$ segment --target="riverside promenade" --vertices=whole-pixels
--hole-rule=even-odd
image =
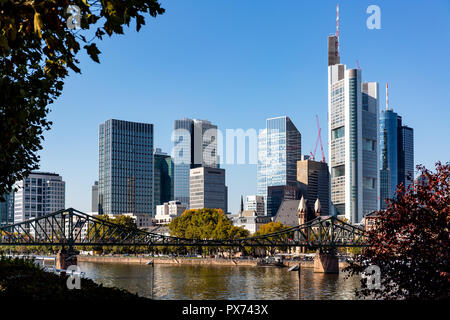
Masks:
[[[109,263],[138,264],[146,264],[153,261],[154,264],[190,265],[200,265],[223,266],[243,266],[266,267],[269,265],[262,263],[255,259],[254,260],[244,259],[232,259],[210,258],[197,258],[175,257],[157,257],[125,256],[101,256],[79,255],[77,259],[80,262]],[[314,261],[283,260],[283,266],[290,267],[296,265],[300,262],[302,268],[314,268]],[[339,262],[339,269],[342,269],[348,265],[344,262]]]

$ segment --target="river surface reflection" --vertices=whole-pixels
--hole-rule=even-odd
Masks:
[[[298,272],[288,272],[288,268],[231,266],[179,265],[157,264],[153,267],[149,265],[105,263],[79,262],[78,265],[87,277],[106,286],[122,288],[142,296],[155,299],[198,300],[216,299],[221,300],[243,300],[256,299],[295,300],[299,298],[298,281]],[[343,273],[337,275],[314,273],[312,268],[302,268],[300,282],[301,299],[355,299],[354,290],[360,286],[360,279],[356,277],[346,279]]]

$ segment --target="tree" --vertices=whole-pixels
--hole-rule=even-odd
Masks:
[[[96,218],[104,221],[110,223],[116,224],[126,228],[137,229],[137,225],[133,218],[125,215],[118,215],[112,218],[105,214],[104,215],[100,215],[96,217]],[[111,229],[115,229],[109,225],[105,225],[96,230],[92,226],[89,232],[89,237],[95,241],[100,241],[103,236],[106,235],[109,237],[120,237],[120,231],[114,232],[111,233]],[[108,247],[93,247],[93,250],[98,251],[102,251],[118,253],[125,251],[129,251],[118,247],[119,246]]]
[[[38,167],[39,158],[36,153],[42,148],[43,132],[50,129],[51,123],[47,118],[48,107],[62,92],[64,80],[70,70],[80,74],[79,62],[77,56],[82,45],[92,60],[99,63],[99,51],[94,40],[102,40],[104,35],[123,34],[123,28],[135,20],[137,32],[145,23],[144,13],[154,17],[165,12],[157,0],[66,0],[0,0],[0,7],[0,170],[0,201],[3,194],[10,191],[15,181],[22,179]],[[87,30],[94,26],[95,30]]]
[[[359,274],[372,265],[379,266],[381,274],[381,287],[373,286],[368,283],[366,278],[362,279],[362,289],[357,292],[358,296],[386,299],[449,299],[450,277],[448,262],[450,258],[449,233],[450,211],[450,188],[449,163],[442,165],[439,161],[436,165],[436,172],[432,173],[423,166],[417,166],[420,175],[417,181],[407,188],[400,184],[393,200],[388,200],[386,211],[379,211],[374,229],[368,231],[367,239],[368,247],[345,269],[350,275]]]
[[[285,229],[289,229],[290,227],[285,225],[280,222],[271,222],[265,224],[261,226],[259,230],[254,233],[254,236],[260,236],[269,234],[285,230]],[[268,247],[267,250],[273,255],[277,249],[276,247]],[[286,234],[281,236],[281,238],[287,241],[290,236],[290,235]],[[280,238],[278,235],[277,238],[269,237],[268,239],[272,241],[275,241]]]
[[[180,216],[175,218],[169,225],[169,229],[172,236],[195,239],[238,239],[247,237],[249,234],[248,230],[239,227],[233,226],[227,216],[219,209],[206,209],[187,210]],[[205,251],[210,252],[212,248],[201,248]]]

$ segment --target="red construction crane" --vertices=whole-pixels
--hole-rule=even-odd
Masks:
[[[315,157],[317,149],[317,147],[320,140],[321,154],[322,152],[322,158],[321,162],[325,163],[326,162],[325,159],[323,147],[321,136],[321,128],[320,128],[318,116],[316,114],[316,119],[318,131],[318,135],[315,146],[314,151],[315,152],[310,152],[313,161],[314,159],[315,161]]]

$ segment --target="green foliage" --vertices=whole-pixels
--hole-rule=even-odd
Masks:
[[[260,227],[259,230],[254,233],[254,236],[260,236],[278,232],[287,229],[291,228],[290,227],[285,225],[280,222],[271,222],[266,224],[265,224]],[[284,251],[288,250],[286,249],[278,249],[275,247],[264,247],[264,249],[268,251],[270,254],[274,254],[277,250]],[[294,236],[293,235],[285,234],[284,233],[281,237],[284,241],[285,241],[289,240],[287,239]],[[267,238],[271,241],[275,241],[281,238],[279,237],[275,238],[273,237],[269,237]]]
[[[169,228],[171,235],[178,237],[197,239],[235,239],[245,237],[249,235],[249,232],[243,228],[232,226],[231,222],[221,209],[200,209],[198,210],[186,210],[181,216],[176,218],[169,224]]]
[[[187,210],[180,216],[174,219],[169,225],[169,229],[172,236],[195,239],[236,239],[248,237],[249,233],[246,229],[239,227],[233,226],[227,216],[219,209],[207,209]],[[207,247],[202,248],[202,252],[210,253],[215,252],[217,248],[212,248]],[[230,250],[233,248],[218,248],[222,250],[228,249]],[[178,250],[184,251],[180,248],[175,248],[176,252]],[[193,248],[188,248],[186,249],[190,252]]]
[[[97,218],[104,221],[122,226],[128,228],[137,229],[137,225],[132,217],[124,215],[118,215],[112,218],[105,214],[106,215],[100,215],[95,218]],[[111,237],[119,236],[119,232],[111,233],[111,227],[107,225],[102,226],[96,231],[94,227],[89,231],[89,235],[93,240],[97,239],[99,240],[106,234]],[[124,248],[119,246],[108,247],[110,246],[106,246],[102,247],[93,247],[92,250],[99,251],[107,253],[129,253],[128,248]]]
[[[90,0],[0,0],[0,160],[0,197],[11,189],[15,181],[22,179],[38,167],[39,158],[37,153],[42,147],[43,133],[53,124],[47,119],[48,107],[62,92],[64,81],[70,70],[80,74],[79,62],[77,57],[82,45],[92,60],[99,62],[100,51],[93,40],[102,40],[104,35],[123,34],[123,26],[129,26],[131,22],[135,21],[137,32],[145,23],[145,14],[155,17],[165,12],[157,0],[108,0],[104,1]],[[80,30],[74,30],[69,27],[74,17],[80,17]],[[77,5],[80,10],[79,15],[75,16],[67,12],[69,5]]]

